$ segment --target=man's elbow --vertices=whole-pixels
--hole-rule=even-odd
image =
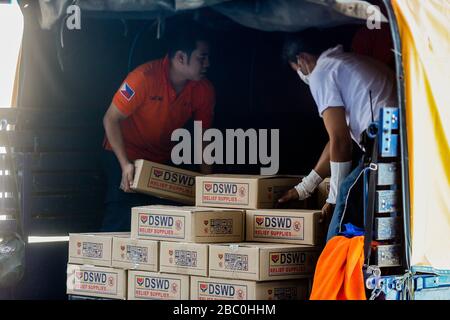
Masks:
[[[330,146],[332,151],[335,151],[332,153],[336,153],[342,156],[347,156],[351,155],[352,151],[352,141],[350,136],[348,135],[343,135],[341,136],[331,137],[330,140]]]
[[[118,121],[113,118],[109,113],[110,112],[106,112],[103,118],[103,125],[105,129],[109,128],[115,124],[116,123],[118,123]]]
[[[103,117],[102,121],[103,125],[104,128],[106,129],[108,121],[107,116],[107,115],[106,113]]]

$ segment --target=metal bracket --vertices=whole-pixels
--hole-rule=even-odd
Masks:
[[[379,138],[381,142],[379,146],[379,153],[381,157],[398,157],[399,135],[392,132],[399,129],[399,112],[398,108],[389,108],[387,107],[382,109],[381,113],[381,117],[380,121],[382,125],[382,130],[380,130],[380,138]]]
[[[376,191],[376,207],[377,213],[389,213],[399,211],[400,207],[400,195],[401,197],[400,191],[396,190],[383,190],[381,191]]]

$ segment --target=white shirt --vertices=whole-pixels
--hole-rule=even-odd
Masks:
[[[384,107],[392,107],[397,105],[395,88],[394,75],[392,71],[386,66],[368,57],[344,52],[342,46],[338,46],[322,53],[319,58],[313,71],[310,76],[310,89],[318,108],[321,118],[323,113],[327,108],[334,107],[345,107],[347,125],[349,126],[352,139],[357,143],[360,144],[361,135],[368,127],[372,121],[372,116],[369,91],[371,91],[373,107],[373,115],[375,120],[378,120],[380,109]]]

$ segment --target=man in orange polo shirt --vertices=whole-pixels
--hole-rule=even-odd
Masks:
[[[170,163],[170,157],[173,144],[171,137],[173,131],[186,125],[190,120],[201,121],[204,128],[211,127],[216,94],[212,85],[205,77],[209,64],[209,47],[205,37],[196,28],[185,29],[169,39],[169,48],[167,56],[163,59],[149,62],[138,67],[129,74],[116,93],[110,106],[103,119],[106,135],[104,145],[106,150],[105,163],[108,187],[106,198],[106,209],[103,222],[103,231],[115,231],[130,230],[130,207],[155,203],[167,205],[167,201],[133,193],[130,188],[134,177],[134,169],[133,160],[144,159],[160,163]],[[207,167],[201,166],[200,171],[207,173]]]

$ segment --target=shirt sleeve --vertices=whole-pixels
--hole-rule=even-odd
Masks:
[[[319,114],[322,117],[324,111],[331,107],[344,107],[344,103],[343,101],[335,79],[334,72],[331,71],[327,72],[321,72],[312,75],[311,80],[310,87],[312,95],[316,103],[318,108]]]
[[[126,116],[131,115],[138,107],[144,103],[146,95],[146,86],[145,79],[142,73],[138,72],[131,72],[122,84],[118,91],[114,94],[113,102],[122,113]]]
[[[202,121],[202,127],[206,129],[210,128],[212,125],[214,114],[215,103],[216,101],[215,92],[214,88],[211,83],[207,82],[202,87],[201,92],[198,97],[197,101],[195,103],[194,108],[194,112],[193,117],[194,121]]]

